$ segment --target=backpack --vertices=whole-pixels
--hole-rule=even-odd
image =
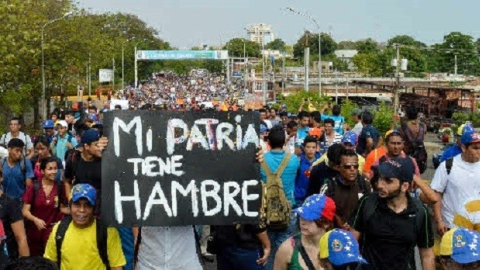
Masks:
[[[427,166],[428,154],[425,147],[424,142],[425,126],[421,124],[419,126],[419,130],[417,138],[413,138],[413,134],[406,124],[402,124],[401,127],[404,135],[404,139],[407,144],[406,150],[406,154],[412,156],[416,161],[421,174],[426,170]],[[408,145],[411,144],[411,147]]]
[[[67,133],[67,142],[70,143],[72,142],[73,137],[68,131]],[[59,136],[59,134],[58,133],[53,136],[58,140],[55,142],[55,147],[58,142]]]
[[[19,160],[20,164],[20,168],[22,173],[24,177],[24,180],[26,180],[26,159],[23,155],[20,161]],[[7,161],[7,157],[4,157],[6,158],[0,160],[1,171],[2,169],[3,171],[3,166]]]
[[[64,186],[63,181],[54,181],[57,183],[58,209],[60,209],[60,206],[63,201]],[[40,182],[39,180],[33,180],[33,198],[30,210],[31,212],[33,211],[35,199],[36,199],[39,191],[41,187]]]
[[[110,267],[107,250],[107,227],[98,219],[96,219],[96,232],[97,248],[99,252],[100,257],[107,270],[111,269]],[[57,264],[60,270],[61,260],[61,249],[64,238],[67,230],[72,220],[70,216],[66,216],[59,224],[56,232],[55,239],[56,243],[57,259]]]
[[[287,165],[290,160],[291,155],[290,153],[286,153],[276,172],[273,173],[264,160],[261,165],[267,177],[266,183],[264,186],[264,195],[262,201],[263,207],[262,207],[264,219],[266,220],[267,229],[274,231],[286,230],[290,224],[290,219],[291,207],[284,190],[281,176]]]
[[[321,194],[323,190],[324,191],[326,195],[332,198],[336,197],[335,196],[335,190],[337,185],[337,181],[336,177],[332,178],[325,178],[324,181],[324,186],[326,185],[327,188],[326,193],[324,189],[323,187],[320,192]],[[359,174],[357,177],[357,184],[359,188],[359,192],[363,193],[361,194],[366,194],[367,188],[366,183],[366,179]]]

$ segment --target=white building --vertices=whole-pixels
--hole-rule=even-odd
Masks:
[[[257,43],[266,45],[267,44],[274,40],[275,38],[271,25],[263,24],[265,23],[261,23],[259,24],[255,24],[251,25],[247,28],[246,29],[249,36],[250,41],[256,42]]]
[[[348,68],[349,70],[353,70],[355,68],[352,60],[355,55],[359,53],[358,52],[357,50],[336,50],[334,53],[338,58],[344,61],[348,64]]]

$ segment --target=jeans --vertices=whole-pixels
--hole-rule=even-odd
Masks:
[[[262,257],[262,251],[259,249],[243,249],[235,245],[220,245],[219,251],[217,255],[217,270],[255,270],[261,270],[265,269],[264,266],[258,265],[256,261]]]
[[[267,231],[268,236],[271,243],[271,252],[269,256],[268,261],[265,268],[267,270],[272,270],[274,265],[275,256],[277,251],[281,244],[285,241],[290,237],[294,235],[295,231],[299,231],[296,229],[297,225],[297,215],[292,210],[289,228],[286,229],[282,231],[271,231]]]

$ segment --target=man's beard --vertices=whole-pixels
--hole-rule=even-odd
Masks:
[[[398,197],[401,193],[401,186],[399,186],[398,189],[387,195],[384,199],[388,201],[390,201]]]

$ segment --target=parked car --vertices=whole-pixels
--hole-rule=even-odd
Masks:
[[[449,148],[455,145],[457,143],[449,143],[445,145],[444,145],[441,149],[433,154],[432,159],[433,165],[435,169],[440,165],[440,161],[443,155],[444,151],[445,151]]]

